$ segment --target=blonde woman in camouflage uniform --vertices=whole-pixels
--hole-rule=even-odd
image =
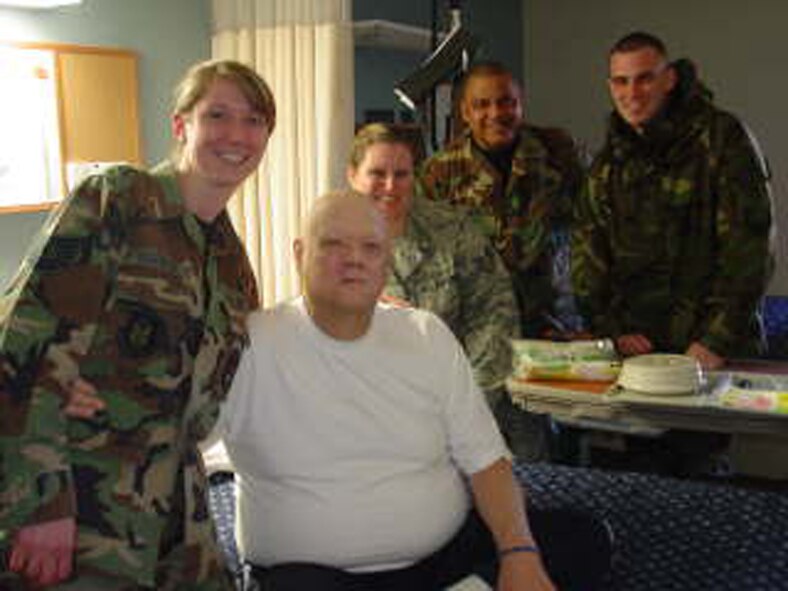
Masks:
[[[190,70],[176,91],[172,127],[177,144],[173,159],[146,173],[124,165],[87,179],[56,209],[39,238],[40,247],[27,258],[5,297],[9,304],[0,328],[0,537],[9,547],[8,566],[23,582],[12,583],[7,572],[1,580],[5,588],[47,585],[73,590],[230,589],[232,584],[223,570],[208,513],[204,476],[194,444],[209,432],[247,340],[245,318],[259,304],[253,273],[224,207],[236,189],[258,166],[275,123],[275,105],[267,84],[251,69],[232,60],[200,63]],[[79,376],[92,383],[106,406],[98,418],[78,420],[64,418],[60,405]]]
[[[414,148],[411,138],[401,129],[382,123],[372,123],[360,129],[354,139],[347,172],[349,183],[356,191],[373,196],[377,205],[386,218],[390,231],[395,238],[392,270],[385,291],[386,297],[434,312],[446,323],[463,346],[471,362],[476,380],[494,411],[498,411],[506,402],[505,380],[512,372],[512,357],[509,339],[518,335],[518,314],[510,276],[487,238],[477,230],[471,216],[446,205],[414,197]],[[518,452],[518,442],[509,441]]]

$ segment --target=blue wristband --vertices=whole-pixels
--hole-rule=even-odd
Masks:
[[[508,555],[516,553],[534,553],[539,554],[539,549],[534,545],[517,545],[499,551],[498,554],[499,559],[501,559]]]

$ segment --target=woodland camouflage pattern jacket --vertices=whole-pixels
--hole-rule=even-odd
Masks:
[[[576,298],[594,333],[602,337],[633,333],[645,334],[660,351],[683,352],[695,340],[722,356],[753,355],[759,351],[763,339],[758,306],[774,268],[771,248],[772,208],[767,169],[751,135],[736,117],[713,106],[709,92],[698,82],[693,66],[685,60],[674,64],[680,79],[664,111],[639,135],[615,113],[611,115],[606,144],[595,159],[576,215],[572,245],[572,269]]]
[[[181,577],[199,584],[223,573],[207,508],[204,473],[195,445],[212,427],[247,340],[244,318],[259,304],[254,278],[242,246],[224,212],[209,226],[185,210],[171,167],[164,165],[150,174],[121,166],[84,181],[51,217],[6,295],[5,315],[0,321],[0,530],[6,541],[18,527],[74,515],[78,525],[77,573],[108,572],[145,586],[160,587],[155,570],[160,557],[176,546],[187,548],[190,558]],[[106,412],[91,420],[68,419],[59,410],[72,380],[79,375],[95,385],[107,405]]]

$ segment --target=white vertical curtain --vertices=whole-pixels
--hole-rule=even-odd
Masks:
[[[353,136],[354,114],[353,32],[350,0],[213,0],[212,54],[214,58],[235,59],[253,66],[271,86],[277,105],[277,124],[264,160],[258,172],[250,177],[229,205],[231,218],[245,244],[257,276],[264,305],[268,306],[298,293],[298,281],[291,255],[292,240],[297,236],[302,217],[315,197],[329,190],[343,186],[345,165]]]

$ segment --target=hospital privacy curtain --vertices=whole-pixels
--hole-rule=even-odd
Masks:
[[[265,157],[257,173],[248,179],[228,207],[232,219],[247,248],[266,307],[298,293],[298,281],[291,255],[292,240],[297,236],[302,217],[317,195],[344,185],[344,169],[353,134],[354,109],[353,38],[350,0],[213,0],[212,54],[216,58],[235,59],[253,66],[270,84],[277,102],[277,124]]]

